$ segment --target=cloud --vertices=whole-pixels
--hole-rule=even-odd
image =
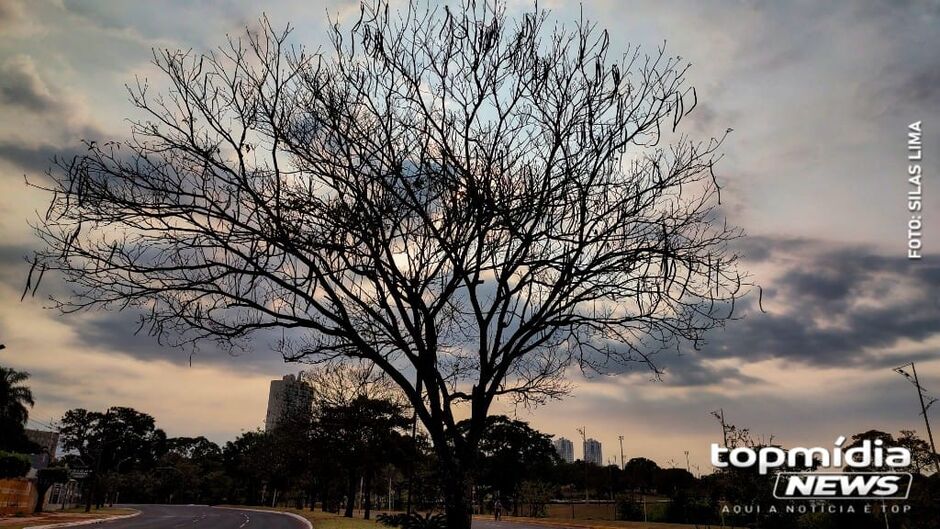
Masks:
[[[937,354],[926,344],[940,337],[940,258],[914,262],[902,257],[887,256],[870,247],[833,244],[818,240],[765,237],[753,237],[741,242],[741,251],[748,256],[745,265],[759,267],[758,281],[763,289],[763,301],[759,303],[760,292],[755,290],[740,302],[738,314],[741,318],[709,333],[701,351],[690,351],[680,355],[663,352],[654,357],[657,366],[665,371],[662,381],[665,386],[679,388],[726,386],[743,387],[762,384],[767,381],[747,371],[747,366],[756,362],[775,361],[811,368],[867,369],[892,367],[905,362],[935,359]],[[638,370],[625,373],[624,379],[634,383],[649,378],[649,373]]]
[[[16,1],[11,0],[6,2],[0,2],[0,28],[6,28],[11,26],[18,21],[21,14],[20,6]]]
[[[112,2],[99,0],[78,1],[68,1],[63,4],[64,11],[87,24],[100,30],[131,37],[142,42],[158,43],[172,46],[176,43],[197,44],[201,46],[211,47],[221,44],[223,35],[241,30],[261,15],[261,9],[251,3],[235,2],[222,0],[200,3],[194,3],[183,0],[171,0],[159,4],[143,3],[116,5]],[[272,12],[281,12],[275,8]]]
[[[27,142],[11,141],[0,141],[0,159],[12,164],[29,173],[31,177],[35,174],[42,173],[53,166],[56,159],[68,161],[77,155],[82,154],[83,150],[77,138],[73,147],[44,144],[35,145]],[[12,177],[21,178],[22,174],[4,172],[5,177]]]
[[[59,102],[41,78],[32,59],[25,55],[17,55],[7,60],[0,68],[0,102],[25,108],[36,113],[49,113],[61,110]]]
[[[723,330],[713,335],[703,351],[704,355],[739,359],[743,362],[771,358],[787,359],[811,365],[848,367],[883,360],[890,351],[896,350],[907,342],[923,342],[940,334],[940,260],[909,261],[902,256],[886,256],[868,247],[835,245],[809,240],[779,240],[772,238],[757,238],[750,245],[766,245],[766,253],[757,257],[779,268],[774,276],[762,282],[765,306],[770,307],[765,314],[759,311],[753,298],[744,303],[749,312],[743,320],[732,322]]]
[[[909,75],[902,77],[892,91],[897,98],[918,108],[936,108],[940,107],[940,70],[940,59],[935,63]]]
[[[129,309],[121,312],[94,312],[81,321],[81,330],[76,337],[83,347],[127,355],[141,361],[164,361],[182,365],[223,366],[247,372],[275,372],[284,369],[284,359],[272,349],[278,337],[271,333],[259,332],[243,345],[244,349],[231,350],[209,341],[199,343],[196,348],[172,346],[172,335],[161,341],[149,334],[147,326],[141,327],[138,315],[134,310]]]

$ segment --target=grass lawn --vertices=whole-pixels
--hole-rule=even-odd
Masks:
[[[563,527],[585,529],[679,529],[704,528],[710,526],[702,525],[628,521],[594,520],[586,520],[558,518],[540,518],[508,517],[502,519],[508,522],[522,522],[533,525]],[[735,529],[727,525],[725,529]]]
[[[515,517],[505,516],[503,520],[509,522],[519,522],[547,527],[574,527],[584,529],[689,529],[697,527],[706,527],[701,525],[646,522],[613,521],[603,520],[576,520],[560,518],[537,518]],[[301,516],[310,521],[315,529],[386,529],[374,520],[365,520],[360,517],[348,518],[335,514],[323,512],[318,509],[313,511],[288,508],[250,507],[254,509],[273,510],[293,513]],[[474,519],[486,519],[491,520],[492,516],[477,515]],[[375,511],[373,517],[382,512]]]
[[[93,510],[86,515],[83,508],[67,509],[63,511],[59,510],[43,513],[39,515],[22,516],[10,518],[4,518],[0,519],[0,529],[24,529],[37,526],[104,518],[127,515],[135,513],[135,509],[117,508],[110,508],[106,507],[99,510]]]

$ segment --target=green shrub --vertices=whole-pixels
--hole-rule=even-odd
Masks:
[[[433,514],[429,513],[424,516],[414,513],[404,519],[403,529],[446,529],[446,517],[442,514]]]
[[[15,453],[0,451],[0,479],[7,478],[13,478],[25,476],[29,471],[31,467],[30,459],[24,454]]]
[[[408,519],[408,515],[403,513],[389,514],[382,513],[377,516],[377,521],[383,525],[390,527],[403,527]]]
[[[376,521],[388,527],[400,527],[404,529],[446,529],[446,519],[444,515],[440,514],[433,514],[429,513],[423,516],[417,513],[409,514],[400,513],[396,514],[379,514]]]

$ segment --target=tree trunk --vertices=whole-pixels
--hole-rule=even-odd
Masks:
[[[94,495],[96,494],[97,484],[97,475],[94,475],[91,480],[86,479],[85,483],[83,484],[86,488],[83,489],[83,493],[85,494],[85,506],[84,513],[90,513],[93,502]]]
[[[37,486],[38,497],[36,507],[35,505],[34,513],[43,513],[44,503],[45,497],[51,485],[52,484],[43,484]]]
[[[472,512],[471,493],[472,482],[466,472],[461,469],[453,469],[444,478],[444,494],[446,525],[447,529],[470,529]]]
[[[348,479],[346,499],[346,504],[345,509],[344,516],[348,518],[352,518],[355,501],[356,490],[355,483],[355,475],[351,473]]]
[[[369,521],[371,512],[372,504],[372,471],[366,473],[364,480],[364,519]]]

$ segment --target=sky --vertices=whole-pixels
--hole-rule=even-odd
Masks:
[[[579,427],[604,444],[604,459],[619,456],[618,435],[623,435],[626,457],[647,456],[665,466],[684,466],[686,450],[695,473],[710,471],[708,448],[722,433],[709,411],[722,408],[727,420],[783,445],[826,446],[837,437],[871,429],[924,431],[914,388],[890,368],[914,360],[923,385],[940,396],[940,114],[940,2],[863,0],[858,2],[685,2],[631,1],[539,2],[560,22],[570,23],[582,15],[609,29],[613,48],[637,44],[650,51],[663,44],[693,64],[687,77],[697,90],[699,105],[686,124],[688,133],[707,138],[732,128],[719,169],[724,211],[749,234],[739,245],[753,280],[763,288],[763,313],[752,298],[744,300],[744,318],[710,334],[703,350],[658,358],[666,373],[661,381],[640,370],[589,380],[575,375],[572,396],[533,410],[502,408],[548,433],[577,440]],[[239,357],[206,350],[193,357],[135,334],[135,315],[126,313],[60,314],[47,308],[42,295],[20,301],[28,269],[24,258],[37,243],[28,222],[47,207],[48,196],[25,185],[24,177],[40,180],[52,157],[81,152],[80,139],[121,138],[134,114],[124,86],[138,76],[159,82],[150,61],[153,48],[210,50],[255,24],[262,13],[255,2],[218,0],[205,2],[31,1],[0,1],[0,344],[0,364],[30,372],[36,401],[31,426],[42,427],[73,407],[131,406],[151,414],[170,435],[205,435],[220,442],[263,425],[269,380],[303,367],[285,364],[263,337]],[[314,48],[323,43],[328,14],[350,25],[358,15],[357,2],[288,0],[265,3],[265,12],[275,26],[293,24],[296,40]],[[906,260],[906,128],[913,121],[924,122],[925,259]],[[514,0],[508,4],[512,14],[532,5]]]

